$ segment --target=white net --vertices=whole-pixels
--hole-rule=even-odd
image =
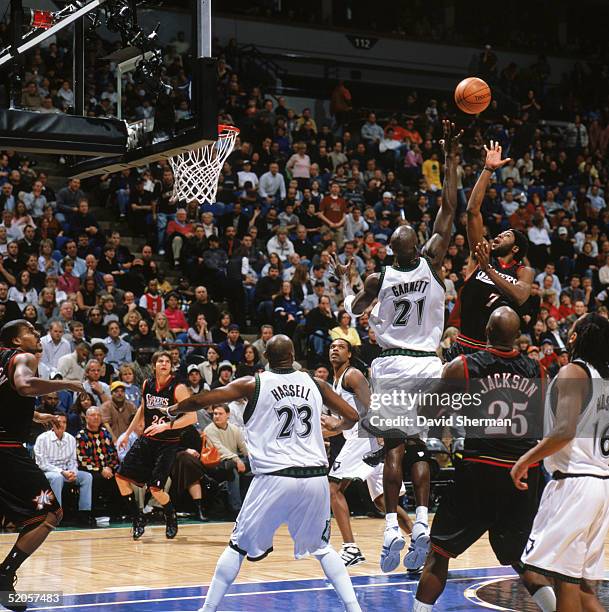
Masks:
[[[201,148],[194,149],[169,159],[169,162],[174,173],[174,197],[187,203],[196,200],[199,204],[208,203],[215,203],[219,176],[225,161],[230,154],[234,147],[239,131],[236,127],[220,125],[219,129],[218,140]]]

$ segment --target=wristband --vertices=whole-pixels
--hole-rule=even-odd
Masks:
[[[362,315],[357,314],[354,314],[352,310],[352,306],[353,302],[355,299],[355,295],[348,295],[344,300],[343,305],[345,310],[351,317],[355,317],[356,318]]]
[[[484,166],[483,171],[485,170],[489,172],[491,174],[492,174],[496,171],[495,170],[490,168],[486,166]]]

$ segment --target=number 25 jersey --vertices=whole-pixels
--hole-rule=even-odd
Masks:
[[[378,344],[384,349],[402,349],[416,351],[434,352],[440,344],[444,323],[445,299],[445,285],[432,267],[430,261],[425,257],[418,257],[408,269],[395,266],[383,268],[381,275],[381,285],[378,295],[378,300],[370,315],[369,321],[376,334]]]
[[[256,388],[254,396],[248,403],[244,411],[245,435],[252,472],[256,474],[267,474],[290,468],[315,467],[327,467],[328,463],[321,428],[321,420],[323,401],[316,382],[306,373],[289,369],[272,369],[256,375]]]

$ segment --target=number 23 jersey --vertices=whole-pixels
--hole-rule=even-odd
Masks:
[[[402,349],[416,351],[434,352],[440,343],[444,325],[445,297],[445,288],[444,284],[426,257],[418,257],[408,269],[396,266],[384,267],[381,276],[381,284],[376,303],[369,318],[370,324],[375,331],[378,344],[384,349]]]
[[[321,428],[321,419],[323,403],[322,397],[315,381],[308,374],[290,369],[272,369],[256,375],[256,389],[253,397],[248,403],[244,411],[245,435],[252,472],[256,474],[267,474],[290,468],[309,467],[327,467],[328,463]]]

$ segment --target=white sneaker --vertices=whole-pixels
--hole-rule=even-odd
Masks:
[[[360,564],[366,561],[366,560],[358,546],[352,545],[347,545],[343,544],[340,554],[340,556],[344,563],[345,567],[352,567]]]
[[[422,522],[418,521],[413,524],[413,530],[411,536],[411,542],[407,553],[404,559],[404,565],[408,571],[412,571],[416,570],[424,564],[428,554],[430,546],[429,526]]]
[[[405,545],[405,539],[400,530],[399,527],[386,527],[384,533],[384,540],[381,555],[380,564],[381,570],[385,573],[390,572],[397,568],[400,562],[400,553],[403,549]]]
[[[158,252],[159,256],[164,256],[166,253],[164,249],[162,247]]]

